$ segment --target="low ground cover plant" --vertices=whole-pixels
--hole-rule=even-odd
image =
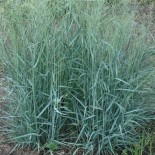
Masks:
[[[136,144],[139,140],[139,129],[153,118],[153,107],[153,102],[151,85],[154,74],[154,64],[153,57],[155,53],[152,47],[154,43],[147,37],[149,33],[148,28],[142,24],[138,25],[134,19],[135,15],[134,9],[130,9],[127,2],[119,2],[113,5],[109,5],[103,1],[71,1],[67,0],[61,1],[52,1],[48,0],[40,1],[29,1],[16,0],[8,1],[4,6],[4,11],[1,15],[1,29],[0,50],[1,60],[5,66],[6,76],[8,87],[8,98],[9,104],[7,104],[8,111],[6,119],[6,131],[12,141],[18,144],[38,147],[38,149],[47,147],[54,151],[59,148],[69,146],[72,154],[76,154],[78,150],[82,150],[84,154],[94,154],[108,153],[115,154],[116,151],[124,148],[128,150],[129,146]]]

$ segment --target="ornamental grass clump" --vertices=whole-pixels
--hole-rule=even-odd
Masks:
[[[71,146],[71,154],[76,154],[79,150],[83,150],[84,154],[99,154],[108,152],[114,154],[115,150],[129,146],[138,140],[138,129],[151,119],[149,104],[153,102],[150,98],[152,91],[150,86],[150,82],[154,75],[153,60],[154,53],[151,47],[152,42],[146,36],[148,33],[148,29],[142,25],[136,26],[134,19],[134,11],[129,8],[126,3],[117,3],[112,6],[102,1],[51,1],[47,0],[22,2],[21,0],[15,0],[8,3],[4,6],[5,10],[1,16],[2,21],[1,26],[0,53],[5,69],[8,86],[8,98],[6,123],[7,133],[12,141],[21,145],[28,145],[40,148],[50,144],[56,148],[62,146],[66,147]]]

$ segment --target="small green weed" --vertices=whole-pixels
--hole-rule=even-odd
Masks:
[[[58,149],[58,146],[55,142],[51,141],[44,147],[47,148],[48,148],[51,154],[52,155],[53,155],[53,152]]]
[[[130,148],[130,152],[129,149],[124,149],[121,155],[141,155],[145,154],[152,155],[154,154],[153,149],[153,144],[155,141],[155,136],[152,132],[151,134],[147,133],[144,129],[139,140],[134,146],[130,146],[133,148]]]

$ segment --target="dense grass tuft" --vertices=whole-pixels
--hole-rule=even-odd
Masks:
[[[1,57],[6,69],[6,74],[9,84],[9,98],[10,102],[7,106],[10,108],[7,120],[9,124],[7,132],[13,141],[23,145],[31,145],[39,148],[50,143],[56,147],[61,145],[73,147],[72,154],[81,149],[87,154],[109,152],[114,154],[114,150],[133,144],[137,141],[139,136],[136,130],[151,119],[149,104],[151,103],[150,98],[152,91],[149,85],[151,80],[154,76],[154,71],[152,58],[155,52],[150,48],[153,43],[145,35],[149,33],[148,28],[142,25],[138,26],[134,19],[134,11],[131,11],[127,3],[118,3],[110,6],[103,1],[71,1],[67,0],[61,1],[48,1],[50,0],[38,1],[34,0],[29,2],[20,0],[14,0],[5,5],[5,10],[1,16],[2,21],[1,26],[2,27],[0,43]]]

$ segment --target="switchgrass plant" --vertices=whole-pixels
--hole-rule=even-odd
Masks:
[[[110,6],[102,0],[90,1],[51,1],[47,0],[41,1],[29,1],[13,0],[4,5],[4,11],[1,17],[1,34],[0,45],[1,57],[6,70],[6,76],[8,87],[8,101],[7,105],[8,109],[6,118],[6,132],[13,142],[23,145],[28,145],[40,148],[44,148],[49,147],[52,151],[61,146],[70,147],[70,154],[77,154],[79,150],[86,154],[93,154],[110,153],[114,154],[115,150],[134,144],[139,139],[138,129],[152,118],[150,111],[154,109],[147,106],[151,103],[150,98],[152,91],[150,86],[151,80],[154,76],[153,62],[154,50],[150,48],[152,43],[147,39],[148,29],[142,25],[136,27],[134,19],[134,11],[130,11],[126,3],[118,3]]]

